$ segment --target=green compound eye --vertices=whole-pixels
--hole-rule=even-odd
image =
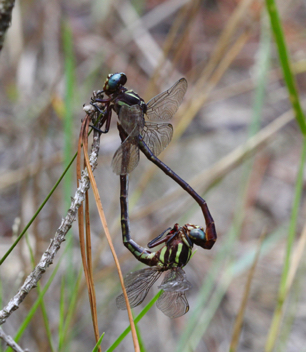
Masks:
[[[118,89],[120,85],[121,86],[123,85],[127,82],[127,78],[125,74],[121,72],[122,73],[116,73],[112,75],[108,78],[107,86],[109,91],[114,91]]]
[[[199,229],[194,229],[190,231],[189,236],[192,240],[196,241],[198,240],[205,241],[205,234],[202,230],[198,228]]]

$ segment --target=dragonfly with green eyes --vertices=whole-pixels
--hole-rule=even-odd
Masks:
[[[109,74],[106,80],[102,91],[97,91],[92,99],[92,104],[99,109],[96,103],[105,104],[105,111],[102,124],[106,123],[104,131],[100,130],[101,133],[107,133],[109,129],[113,109],[118,116],[119,123],[127,135],[127,137],[116,152],[112,161],[112,167],[114,172],[118,175],[127,174],[133,171],[139,162],[139,135],[144,142],[155,156],[159,155],[170,142],[173,134],[173,128],[171,124],[165,121],[169,121],[176,112],[182,101],[187,88],[187,82],[185,78],[181,78],[170,88],[154,97],[146,104],[142,98],[135,92],[124,87],[128,77],[123,73],[117,73],[113,74]],[[109,97],[104,99],[104,94]]]
[[[190,224],[186,224],[181,227],[176,224],[148,243],[148,248],[153,248],[158,245],[165,244],[156,253],[140,246],[131,238],[128,208],[128,175],[120,175],[120,186],[121,224],[123,243],[126,248],[133,254],[135,258],[149,267],[128,274],[125,278],[125,285],[131,308],[138,306],[141,302],[142,303],[151,287],[156,282],[163,272],[167,272],[159,288],[163,290],[156,303],[158,308],[166,315],[171,318],[176,318],[181,316],[188,312],[189,306],[185,293],[191,286],[182,268],[187,264],[191,257],[193,246],[195,244],[206,249],[211,249],[206,245],[210,240],[208,230],[214,227],[214,222],[209,212],[206,223],[206,231],[201,227]],[[119,309],[126,309],[123,293],[116,298],[116,304]]]
[[[187,87],[187,82],[185,78],[181,78],[170,88],[154,97],[146,104],[142,98],[135,92],[124,87],[128,77],[123,73],[116,73],[114,74],[109,74],[101,91],[97,91],[92,99],[92,104],[103,114],[102,127],[105,123],[105,129],[100,133],[107,133],[110,126],[112,111],[113,110],[117,113],[119,121],[117,125],[122,142],[121,145],[115,153],[112,162],[113,171],[119,175],[126,175],[133,171],[138,164],[139,160],[139,150],[143,151],[146,157],[183,188],[200,206],[206,222],[209,226],[207,228],[207,240],[205,243],[205,249],[211,249],[217,238],[217,236],[214,223],[210,221],[211,217],[205,200],[197,194],[195,190],[156,156],[170,143],[173,132],[173,128],[171,124],[163,122],[172,118],[183,100]],[[97,103],[102,104],[104,109],[103,112],[97,105]],[[109,97],[104,99],[104,94]],[[149,121],[145,120],[146,116]]]

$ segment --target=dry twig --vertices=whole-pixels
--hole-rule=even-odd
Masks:
[[[49,246],[43,254],[39,262],[31,273],[27,278],[17,293],[0,312],[0,325],[5,323],[6,319],[11,315],[13,311],[17,310],[29,292],[36,287],[38,282],[46,270],[53,262],[53,260],[61,245],[65,238],[66,235],[76,218],[77,211],[84,200],[86,191],[89,189],[90,185],[87,169],[84,169],[82,173],[80,184],[75,193],[75,196],[71,198],[71,205],[66,216],[62,221]],[[98,132],[94,132],[93,142],[90,157],[90,164],[93,171],[96,167],[100,144],[100,136]]]
[[[5,334],[2,328],[0,326],[0,339],[1,339],[5,342],[7,346],[11,347],[15,352],[28,352],[29,350],[27,349],[23,350],[12,338],[11,336]]]

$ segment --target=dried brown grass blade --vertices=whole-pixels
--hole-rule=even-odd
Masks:
[[[88,292],[91,310],[94,331],[96,343],[99,339],[99,332],[97,315],[96,302],[95,291],[94,286],[91,259],[91,246],[89,218],[88,195],[88,191],[85,196],[85,203],[86,225],[86,245],[84,238],[84,214],[83,205],[80,206],[78,213],[78,217],[79,235],[81,255],[84,271]],[[77,168],[77,183],[79,187],[79,180],[81,177],[81,155],[82,141],[84,148],[84,154],[88,147],[88,123],[90,118],[88,114],[82,124],[79,137],[78,145]],[[100,345],[98,349],[101,352],[102,352]]]
[[[124,284],[124,281],[119,261],[115,251],[109,231],[107,223],[101,201],[99,193],[93,173],[90,165],[88,153],[86,148],[84,148],[84,155],[90,181],[94,195],[97,207],[101,222],[105,232],[105,235],[109,244],[115,262],[119,277],[122,289],[125,299],[127,310],[130,323],[135,352],[140,352],[140,349],[135,326],[130,306],[128,298]]]
[[[288,294],[291,287],[301,260],[303,256],[305,250],[306,242],[306,222],[303,228],[301,236],[296,247],[292,256],[292,259],[289,271],[288,276],[284,298],[286,299],[286,297]]]
[[[252,282],[259,257],[261,248],[266,234],[266,229],[264,229],[261,234],[258,245],[255,257],[251,268],[250,269],[245,287],[244,293],[242,299],[238,314],[236,318],[233,331],[232,338],[229,351],[231,352],[235,352],[237,349],[243,323],[243,320],[248,299]]]

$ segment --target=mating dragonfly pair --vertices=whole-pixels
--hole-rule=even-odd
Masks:
[[[163,272],[167,272],[160,287],[163,291],[157,302],[157,306],[163,313],[172,318],[182,316],[190,309],[185,293],[191,286],[183,269],[191,257],[193,245],[198,245],[205,249],[211,249],[217,238],[214,222],[206,203],[192,188],[157,157],[170,142],[173,134],[173,126],[168,122],[176,112],[182,101],[187,89],[187,82],[183,77],[179,80],[169,89],[157,95],[146,104],[142,98],[133,91],[124,87],[127,81],[127,76],[123,73],[109,74],[102,90],[95,93],[90,103],[102,114],[101,126],[105,125],[104,130],[99,130],[100,133],[108,133],[113,109],[117,113],[119,121],[117,125],[122,143],[114,155],[112,162],[113,171],[120,176],[120,188],[121,224],[123,243],[135,258],[150,267],[128,274],[125,279],[125,284],[131,307],[136,307],[144,300],[149,290]],[[182,187],[200,206],[205,220],[206,230],[198,226],[187,224],[181,227],[177,223],[147,244],[150,249],[163,243],[165,245],[156,252],[152,252],[140,246],[131,239],[128,209],[128,174],[135,169],[139,161],[139,149],[143,152],[145,156]],[[126,309],[124,298],[122,294],[115,299],[119,309]]]

